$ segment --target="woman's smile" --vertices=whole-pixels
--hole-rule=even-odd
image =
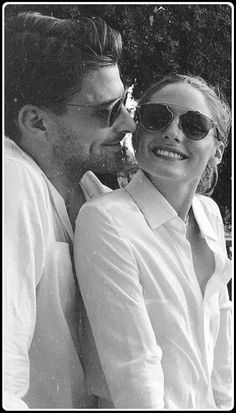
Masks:
[[[183,153],[174,149],[164,148],[158,147],[154,147],[152,150],[153,153],[157,156],[165,159],[172,160],[182,160],[187,159],[187,156]]]

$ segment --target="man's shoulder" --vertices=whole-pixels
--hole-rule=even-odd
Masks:
[[[20,148],[9,140],[9,141],[5,143],[4,152],[4,172],[5,194],[8,198],[18,200],[21,205],[26,200],[34,202],[40,202],[40,204],[48,204],[49,200],[49,190],[43,173],[37,164]]]
[[[8,138],[5,138],[4,151],[4,170],[6,175],[10,173],[11,174],[16,174],[19,179],[21,175],[27,175],[29,180],[39,180],[41,183],[43,180],[43,174],[41,170],[34,160],[15,143]]]

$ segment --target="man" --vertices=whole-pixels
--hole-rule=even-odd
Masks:
[[[99,18],[82,18],[77,21],[64,20],[29,12],[10,18],[6,24],[5,39],[5,212],[4,220],[5,254],[4,353],[5,387],[4,408],[17,410],[29,408],[85,408],[96,407],[96,400],[87,393],[79,343],[81,332],[81,301],[73,270],[72,245],[74,222],[80,208],[85,201],[105,190],[94,174],[88,170],[98,173],[113,173],[120,169],[122,161],[120,142],[126,133],[135,130],[135,124],[125,107],[125,93],[117,65],[122,49],[121,36]]]

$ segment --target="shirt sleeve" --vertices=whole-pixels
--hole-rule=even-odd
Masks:
[[[43,201],[35,186],[29,171],[18,163],[7,159],[5,164],[4,197],[4,408],[18,410],[28,408],[22,399],[29,389],[29,359],[28,352],[34,331],[36,315],[36,288],[43,270],[44,254],[44,240],[40,207]]]
[[[218,408],[227,408],[232,407],[232,312],[231,303],[228,298],[228,292],[226,287],[225,289],[220,295],[220,326],[215,349],[213,370],[212,379],[213,392],[216,404]]]
[[[219,298],[220,318],[220,324],[216,344],[214,356],[214,362],[212,380],[213,391],[216,404],[218,408],[227,408],[232,407],[232,304],[229,298],[227,286],[220,292]],[[215,227],[222,250],[225,254],[227,256],[223,222],[219,209],[218,210],[218,215],[216,218],[216,225]]]
[[[125,231],[113,217],[101,207],[88,203],[82,207],[77,219],[74,243],[75,264],[81,291],[94,337],[102,367],[111,396],[115,408],[150,408],[159,409],[163,408],[164,388],[163,372],[161,364],[162,352],[156,341],[155,337],[145,304],[141,285],[139,279],[139,268],[135,257],[125,235]]]

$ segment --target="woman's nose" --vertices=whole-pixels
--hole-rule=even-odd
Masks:
[[[181,142],[184,137],[184,136],[183,132],[179,123],[179,116],[172,120],[172,121],[165,129],[162,133],[162,139],[167,140],[179,142]]]

